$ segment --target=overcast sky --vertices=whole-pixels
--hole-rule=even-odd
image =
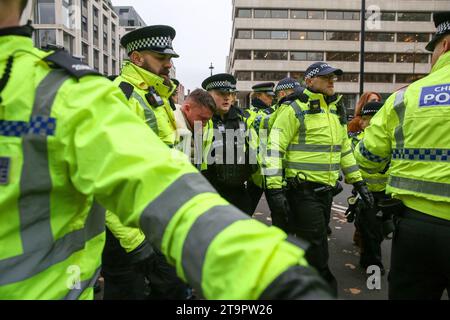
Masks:
[[[233,0],[117,0],[112,0],[114,6],[133,6],[148,25],[159,24],[169,25],[175,28],[176,36],[173,45],[180,58],[172,59],[176,67],[177,79],[187,88],[192,90],[201,86],[201,82],[210,75],[209,67],[212,61],[214,68],[213,73],[225,72],[226,57],[229,51],[232,23],[231,14]]]

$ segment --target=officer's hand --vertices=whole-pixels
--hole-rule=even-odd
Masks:
[[[353,184],[353,185],[356,190],[361,197],[362,201],[363,201],[367,208],[374,208],[374,199],[372,193],[369,191],[367,186],[364,181],[359,181]]]
[[[283,216],[286,220],[289,215],[290,211],[290,207],[287,198],[283,189],[266,189],[265,193],[269,207],[272,213],[276,212],[279,216]]]

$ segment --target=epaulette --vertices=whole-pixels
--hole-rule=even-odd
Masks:
[[[279,103],[280,105],[283,104],[290,104],[296,100],[298,99],[299,100],[303,103],[307,103],[309,99],[309,96],[302,92],[295,92],[281,99]]]
[[[97,75],[101,76],[101,74],[96,71],[89,66],[81,62],[72,56],[67,52],[63,50],[58,50],[43,59],[44,61],[48,63],[50,67],[55,68],[59,68],[63,69],[78,80],[83,77],[87,75]]]
[[[134,90],[134,87],[130,83],[123,81],[119,84],[119,87],[126,97],[128,101],[129,100]]]

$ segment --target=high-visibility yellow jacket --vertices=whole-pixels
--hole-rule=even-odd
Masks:
[[[365,171],[360,168],[360,171],[363,178],[367,185],[369,190],[373,192],[381,192],[385,190],[389,174],[387,170],[383,173],[369,173]],[[364,137],[364,130],[358,134],[351,137],[352,141],[352,149],[354,150],[359,141],[361,141]]]
[[[390,168],[390,174],[387,185],[386,192],[399,199],[408,207],[439,218],[450,220],[450,138],[448,131],[450,116],[450,51],[440,57],[429,75],[413,83],[406,88],[391,95],[382,108],[371,120],[371,124],[365,131],[365,137],[357,146],[355,150],[355,156],[362,169],[371,172],[378,172],[383,170],[387,162],[391,161]]]
[[[305,89],[303,98],[281,105],[278,110],[269,134],[267,161],[266,168],[263,168],[266,176],[267,188],[274,189],[283,187],[283,178],[291,178],[297,176],[307,181],[314,182],[335,186],[341,169],[344,173],[347,183],[352,183],[363,180],[353,156],[351,148],[351,143],[347,135],[345,124],[341,123],[337,105],[340,101],[340,96],[333,98],[326,98],[323,94],[315,93]]]
[[[282,294],[275,291],[297,280],[297,285],[304,281],[306,288],[301,292],[324,294],[321,280],[308,270],[303,249],[286,241],[286,234],[277,228],[270,228],[249,218],[222,199],[188,161],[174,161],[171,151],[137,116],[130,112],[124,94],[108,80],[99,76],[89,75],[77,78],[43,60],[49,53],[34,48],[30,36],[18,35],[24,33],[19,27],[2,31],[0,38],[0,75],[4,75],[12,55],[14,57],[9,79],[5,87],[1,90],[0,121],[0,299],[88,299],[93,297],[92,287],[98,273],[104,241],[104,216],[94,204],[94,199],[103,207],[115,213],[125,225],[142,229],[154,246],[163,252],[171,264],[175,265],[179,276],[190,283],[200,295],[210,299],[252,299]],[[68,66],[74,70],[86,70],[74,60]]]

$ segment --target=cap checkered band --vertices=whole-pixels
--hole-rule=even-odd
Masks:
[[[279,91],[284,90],[293,89],[299,86],[299,84],[295,83],[288,83],[286,84],[278,85],[275,90],[275,91]]]
[[[308,79],[313,77],[317,75],[322,69],[327,68],[331,68],[331,66],[327,64],[322,64],[318,67],[317,67],[310,71],[305,75],[305,79]]]
[[[137,50],[148,48],[159,48],[163,49],[168,48],[172,48],[172,39],[169,37],[155,37],[151,38],[145,38],[130,42],[127,46],[127,51],[130,52]]]
[[[437,32],[438,36],[439,34],[443,34],[447,32],[448,31],[450,31],[450,21],[448,21],[441,23],[437,28]]]
[[[219,88],[234,89],[237,87],[230,82],[228,81],[215,81],[210,83],[206,86],[206,90],[210,90]]]

